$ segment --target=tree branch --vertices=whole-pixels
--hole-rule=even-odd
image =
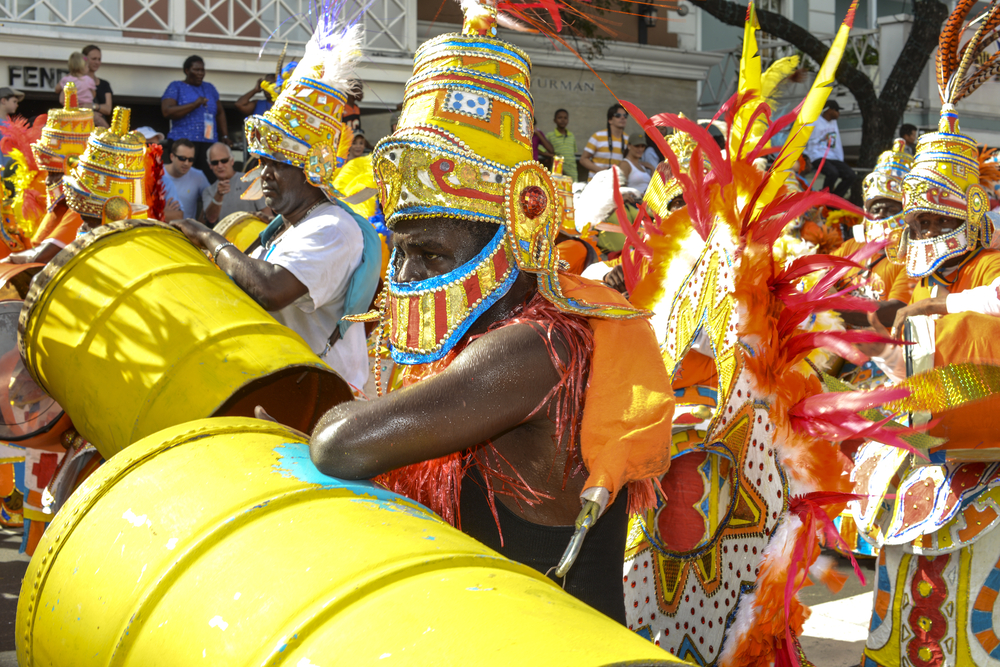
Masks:
[[[762,30],[790,44],[818,63],[822,63],[829,51],[829,47],[807,30],[780,14],[764,10],[757,10],[757,16]],[[841,62],[836,72],[836,80],[846,87],[861,104],[864,102],[877,103],[877,97],[873,84],[867,76],[856,68]],[[742,28],[745,24],[747,6],[726,0],[691,0],[692,3],[726,24]]]
[[[914,87],[923,74],[926,63],[938,44],[942,24],[949,14],[947,6],[937,0],[914,0],[914,18],[912,30],[895,64],[883,86],[879,101],[883,107],[883,113],[897,117],[904,112]]]

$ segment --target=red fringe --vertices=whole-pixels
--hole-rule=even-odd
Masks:
[[[516,324],[529,324],[542,336],[560,380],[524,421],[529,420],[547,406],[547,415],[555,425],[553,471],[561,454],[569,447],[563,469],[563,484],[584,470],[578,442],[593,346],[593,333],[584,317],[566,314],[537,294],[511,318],[491,326],[490,331]],[[471,466],[476,466],[485,482],[487,497],[499,530],[495,499],[497,493],[513,498],[517,504],[534,505],[549,497],[531,487],[488,441],[470,449],[394,470],[375,479],[390,490],[422,503],[454,526],[461,528],[459,505],[463,478]],[[446,358],[437,363],[407,368],[407,375],[421,380],[443,371],[468,343],[458,345]],[[652,484],[635,483],[637,501],[650,506],[656,505]],[[566,352],[567,362],[562,361],[559,351]],[[514,470],[513,475],[505,473],[503,469]]]
[[[149,208],[147,215],[151,219],[161,221],[165,205],[165,188],[163,181],[162,146],[155,144],[147,144],[145,158],[145,200]]]

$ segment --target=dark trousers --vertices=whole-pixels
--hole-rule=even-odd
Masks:
[[[845,162],[834,160],[826,159],[820,171],[824,175],[825,181],[825,187],[834,195],[843,197],[847,195],[851,187],[856,179],[856,175],[851,168]]]

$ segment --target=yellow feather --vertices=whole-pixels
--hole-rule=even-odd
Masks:
[[[761,96],[773,109],[772,98],[776,88],[781,83],[798,69],[799,59],[798,55],[792,55],[775,61],[764,73],[761,80]]]
[[[752,1],[748,6],[747,20],[745,24],[743,48],[739,71],[738,96],[740,97],[753,90],[759,95],[761,90],[761,67],[760,54],[756,37],[756,32],[759,28],[755,7]],[[750,104],[744,104],[734,118],[729,140],[729,148],[731,153],[735,155],[736,150],[743,142],[745,152],[751,149],[755,143],[750,136],[744,144],[743,138],[748,129],[748,123],[756,105]],[[752,134],[758,136],[764,132],[765,126],[761,123],[755,123]]]
[[[784,147],[771,168],[771,175],[755,206],[754,217],[776,196],[787,175],[781,172],[788,172],[793,165],[797,163],[809,139],[812,130],[810,126],[820,116],[831,91],[835,78],[835,73],[845,50],[857,5],[859,0],[853,0],[844,22],[841,26],[794,123]]]

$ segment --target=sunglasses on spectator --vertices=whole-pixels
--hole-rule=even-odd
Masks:
[[[213,160],[208,163],[213,167],[222,164],[227,164],[230,160],[232,158],[223,158],[225,159]]]
[[[620,112],[618,112],[614,114],[614,118],[628,118],[628,113]]]
[[[193,163],[196,159],[193,157],[188,157],[178,156],[177,154],[171,153],[172,158],[176,159],[182,162],[186,162]]]

